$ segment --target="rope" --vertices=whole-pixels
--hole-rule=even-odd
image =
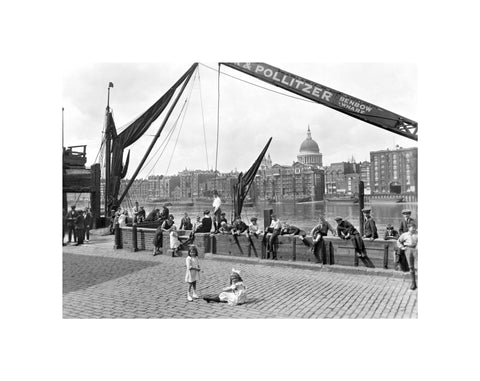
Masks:
[[[200,73],[199,67],[197,67],[198,77],[199,89],[201,108],[202,118],[203,126],[204,142],[205,146],[206,158],[207,166],[207,170],[209,169],[208,154],[207,143],[206,136],[205,123],[203,105],[202,94],[201,90]]]
[[[191,95],[193,90],[193,86],[195,82],[198,72],[198,67],[194,78],[191,85],[189,94],[187,96],[183,106],[182,107],[183,116],[181,121],[180,126],[175,143],[173,150],[171,154],[169,162],[167,168],[165,172],[165,176],[167,176],[173,156],[175,152],[178,141],[181,131],[183,127],[184,120],[186,116]],[[184,108],[184,112],[183,113],[183,108]]]
[[[217,169],[218,157],[218,153],[219,133],[219,123],[220,103],[220,62],[218,65],[217,91],[217,127],[216,142],[216,146],[215,167],[215,186],[216,188]]]
[[[271,92],[288,97],[298,100],[306,102],[313,103],[317,104],[317,102],[304,98],[297,97],[270,89],[266,87],[262,86],[256,84],[242,79],[226,73],[225,72],[221,72],[224,75],[235,79],[253,86],[258,87]],[[218,71],[217,70],[207,65],[203,64],[200,63],[200,65],[204,66],[209,69],[214,71]],[[219,73],[220,75],[220,70],[219,71],[218,69]],[[220,64],[219,62],[219,66],[220,68]]]
[[[151,158],[145,165],[144,167],[145,169],[148,165],[155,157],[162,147],[163,145],[163,148],[154,164],[148,173],[147,176],[138,183],[138,186],[140,186],[152,172],[165,151],[166,147],[167,147],[167,143],[169,143],[172,135],[176,128],[178,122],[189,99],[190,94],[185,101],[176,119],[164,140],[159,147],[155,153]],[[190,95],[193,87],[194,81],[192,81]],[[183,125],[183,120],[182,123]]]
[[[186,99],[185,104],[186,105],[180,125],[180,126],[176,139],[169,161],[167,168],[165,172],[165,176],[167,176],[173,156],[175,152],[178,141],[181,131],[183,127],[183,123],[185,118],[188,107],[189,101],[189,99]]]

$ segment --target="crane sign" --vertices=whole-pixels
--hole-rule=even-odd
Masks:
[[[357,98],[290,73],[265,63],[220,63],[226,66],[250,75],[256,78],[311,100],[368,123],[397,134],[417,141],[418,124],[414,121]]]

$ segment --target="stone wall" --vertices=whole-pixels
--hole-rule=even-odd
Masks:
[[[386,241],[380,238],[374,241],[364,240],[368,258],[364,259],[356,257],[353,246],[351,241],[333,237],[325,237],[325,248],[322,260],[324,264],[329,265],[361,266],[394,269],[394,251],[396,244],[395,240]],[[199,257],[203,258],[206,253],[242,257],[252,257],[265,258],[265,248],[262,242],[262,236],[257,238],[252,236],[250,240],[245,235],[235,236],[228,234],[221,234],[211,235],[207,233],[198,233],[194,242],[199,252]],[[303,243],[298,236],[279,236],[277,248],[277,259],[287,261],[314,262],[315,259],[308,246]],[[144,250],[153,251],[153,238],[155,234],[155,229],[143,228],[137,228],[137,242],[138,250]],[[121,231],[121,240],[125,249],[132,249],[132,227],[123,227]],[[168,233],[163,233],[163,254],[166,254],[170,243]],[[185,240],[188,236],[190,231],[179,231],[179,236]],[[307,236],[306,240],[311,243],[311,237]]]

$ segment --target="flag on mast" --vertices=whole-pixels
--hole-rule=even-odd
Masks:
[[[113,82],[109,82],[109,86],[107,87],[112,88],[114,87],[114,86]]]

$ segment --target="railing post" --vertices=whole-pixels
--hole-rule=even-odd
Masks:
[[[115,235],[115,240],[114,249],[122,249],[121,235],[121,231],[118,221],[115,225],[114,229]]]
[[[388,259],[389,249],[389,245],[387,244],[385,244],[384,249],[384,269],[388,269]]]
[[[132,250],[133,252],[137,252],[138,251],[137,234],[137,223],[135,222],[133,222],[132,227]]]
[[[292,249],[292,261],[296,261],[296,250],[297,238],[294,236],[292,239],[293,244]]]

